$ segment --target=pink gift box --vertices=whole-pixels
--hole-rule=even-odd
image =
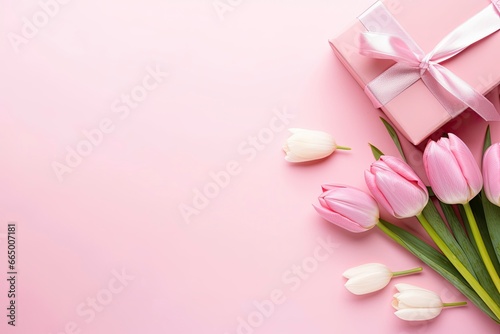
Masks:
[[[493,3],[488,0],[441,0],[437,1],[425,0],[388,0],[382,2],[396,20],[426,54],[430,52],[447,34]],[[420,79],[380,108],[409,141],[417,145],[453,118],[423,82]],[[498,31],[472,45],[457,55],[441,63],[482,95],[487,94],[500,85],[500,33]],[[365,86],[395,64],[393,60],[377,59],[361,55],[358,51],[360,34],[367,31],[364,25],[358,20],[336,38],[329,41],[335,53],[361,87]],[[387,17],[375,15],[373,22],[375,31],[383,32]],[[466,107],[462,107],[459,112],[465,111]],[[498,106],[499,101],[491,101]]]

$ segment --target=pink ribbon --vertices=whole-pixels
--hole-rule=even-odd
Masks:
[[[500,110],[500,87],[496,86],[491,92],[484,96],[490,100],[497,110]],[[499,1],[500,3],[500,0]]]
[[[430,52],[426,54],[399,24],[389,11],[382,3],[378,2],[358,18],[368,31],[360,35],[360,53],[365,56],[381,59],[390,59],[397,63],[366,85],[365,92],[377,108],[386,104],[417,81],[421,79],[428,88],[453,118],[465,109],[469,107],[487,121],[500,121],[500,115],[493,104],[463,80],[439,63],[441,63],[457,55],[468,47],[494,33],[500,29],[500,0],[492,0],[491,4],[451,32]],[[374,31],[380,28],[380,17],[384,18],[383,32]]]

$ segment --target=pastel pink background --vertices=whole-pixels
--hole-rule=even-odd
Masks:
[[[387,153],[397,153],[371,104],[331,51],[327,40],[346,28],[373,0],[345,1],[335,0],[306,2],[232,1],[232,10],[219,17],[212,0],[187,1],[71,0],[16,52],[7,38],[9,33],[20,34],[24,17],[30,18],[41,9],[37,0],[0,0],[0,23],[0,167],[0,328],[2,333],[142,333],[203,333],[212,334],[237,333],[239,318],[246,319],[257,310],[254,303],[269,299],[273,291],[281,291],[283,303],[275,306],[268,318],[247,333],[471,333],[496,333],[499,327],[473,306],[445,311],[436,320],[412,325],[395,318],[390,303],[394,289],[392,285],[379,293],[359,298],[346,292],[341,275],[346,268],[367,262],[381,262],[398,271],[422,264],[375,230],[363,235],[351,235],[322,220],[312,209],[322,183],[335,182],[364,187],[362,173],[373,160],[367,142],[373,143]],[[339,144],[352,146],[351,152],[337,152],[323,162],[298,166],[285,163],[281,148],[288,135],[284,125],[322,130],[332,133]],[[18,315],[16,329],[6,325],[6,228],[12,220],[18,223]],[[82,162],[59,180],[51,165],[55,162],[64,163],[68,147],[73,149],[86,138],[84,134],[109,117],[114,127]],[[211,173],[222,171],[233,160],[241,168],[212,199],[186,222],[179,210],[180,205],[193,205],[194,191],[212,182]],[[170,75],[123,119],[111,109],[116,100],[129,93],[157,66]],[[426,267],[423,274],[398,280],[433,289],[449,302],[465,299],[454,288]],[[486,124],[467,114],[449,125],[478,153]],[[268,131],[277,110],[286,110],[294,115],[258,147],[250,150],[249,138]],[[113,296],[91,320],[77,311],[91,299]],[[325,261],[311,267],[311,258],[319,245],[318,237],[336,245]],[[113,273],[124,271],[131,277],[118,293],[109,294],[110,286],[119,287]],[[310,272],[300,278],[291,268],[305,264]],[[494,140],[500,140],[500,126],[493,125]],[[419,155],[411,155],[412,162],[420,165]]]

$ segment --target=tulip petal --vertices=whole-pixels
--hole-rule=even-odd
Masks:
[[[290,151],[287,156],[291,155],[291,160],[296,160],[307,161],[321,159],[326,157],[332,154],[335,150],[335,146],[323,144],[300,141],[295,139],[288,142],[288,148]]]
[[[398,298],[400,294],[401,293],[396,293],[394,296],[394,297],[391,304],[392,305],[394,309],[398,310],[400,309],[399,305],[399,301]]]
[[[378,223],[379,213],[377,204],[373,198],[364,192],[354,188],[338,188],[327,191],[322,196],[330,209],[366,228],[370,228]]]
[[[420,308],[427,307],[434,308],[443,306],[442,302],[439,296],[433,292],[420,289],[416,289],[412,290],[407,290],[399,295],[398,299],[399,303],[398,305],[400,309],[409,308]]]
[[[396,218],[406,218],[415,216],[421,213],[422,209],[426,204],[428,200],[428,196],[427,191],[423,192],[421,188],[414,183],[410,182],[402,177],[398,174],[391,171],[380,171],[375,174],[375,181],[378,188],[384,194],[386,199],[390,204]]]
[[[405,283],[397,283],[399,284],[395,284],[395,288],[400,292],[403,292],[407,290],[418,290],[431,291],[426,289],[420,288],[420,287]]]
[[[345,287],[352,293],[357,295],[361,295],[377,291],[385,287],[390,281],[392,277],[392,272],[382,272],[376,271],[374,272],[365,272],[351,278],[345,283]]]
[[[372,164],[369,171],[365,171],[365,181],[372,194],[379,203],[382,206],[390,213],[397,218],[408,218],[420,214],[427,203],[429,198],[426,187],[410,166],[400,159],[389,156],[381,156],[380,159]]]
[[[364,232],[369,229],[361,226],[355,222],[344,217],[334,212],[319,206],[313,204],[313,206],[316,210],[323,218],[332,223],[349,231],[356,233]]]
[[[329,199],[327,199],[327,203],[331,210],[355,222],[361,226],[366,228],[370,228],[378,223],[378,210],[368,211],[364,211],[360,208],[352,204],[347,202],[337,201],[332,201]]]
[[[438,316],[441,312],[442,308],[418,308],[414,309],[401,309],[396,311],[395,314],[400,319],[408,321],[418,321],[429,320],[434,318]]]
[[[365,178],[365,182],[371,193],[378,203],[384,208],[391,214],[394,216],[394,212],[390,204],[387,200],[382,192],[378,189],[375,178],[375,175],[371,173],[371,172],[367,170],[364,174]]]
[[[496,143],[489,147],[485,153],[483,159],[483,166],[484,188],[487,197],[489,201],[498,206],[500,206],[500,143]]]
[[[424,165],[431,187],[438,198],[443,202],[449,204],[466,204],[469,200],[469,188],[458,163],[454,155],[450,152],[449,145],[449,140],[446,138],[442,138],[437,142],[430,141],[425,150],[423,155],[424,161]]]
[[[325,192],[330,190],[353,189],[359,191],[363,191],[359,189],[348,185],[340,184],[322,184],[321,187],[324,193]]]
[[[320,131],[293,128],[288,130],[293,134],[288,139],[284,148],[286,155],[285,159],[290,162],[302,162],[325,158],[334,152],[336,148],[335,142],[332,136],[327,133]]]
[[[371,215],[377,218],[379,217],[379,212],[378,205],[374,198],[365,192],[353,187],[345,188],[339,191],[338,198],[339,202],[345,203],[349,203],[356,206],[359,210]]]
[[[395,315],[404,320],[411,321],[429,320],[434,318],[439,315],[443,307],[443,304],[440,297],[435,292],[408,284],[396,284],[395,287],[399,292],[394,295],[392,305],[396,310]]]
[[[343,277],[347,278],[351,278],[357,275],[359,275],[368,272],[383,272],[390,273],[392,276],[392,272],[384,265],[379,263],[368,263],[366,264],[360,265],[349,269],[347,270],[343,273]]]
[[[328,204],[322,196],[321,195],[318,199],[319,203],[320,201],[321,206],[327,210],[329,210]]]
[[[304,160],[304,158],[296,155],[290,152],[285,156],[285,159],[286,161],[294,163],[299,162],[303,162],[308,160]]]
[[[321,187],[323,192],[327,192],[326,191],[335,189],[340,188],[346,188],[346,186],[339,185],[335,184],[323,184]]]
[[[465,143],[459,138],[450,132],[449,137],[450,149],[459,165],[461,169],[463,175],[467,182],[470,191],[469,195],[469,199],[471,199],[477,195],[481,190],[483,186],[483,179],[478,165],[474,157],[469,149]]]
[[[352,232],[362,232],[372,228],[378,222],[379,214],[378,205],[372,197],[363,191],[356,188],[342,185],[331,185],[322,185],[323,193],[318,199],[321,206],[313,205],[318,213],[325,219]]]
[[[427,194],[427,189],[425,185],[411,167],[402,160],[398,158],[391,156],[383,156],[379,159],[384,162],[385,162],[390,169],[398,174],[408,181],[414,181],[419,188]]]

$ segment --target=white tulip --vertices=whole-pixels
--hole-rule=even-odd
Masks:
[[[396,287],[399,292],[394,295],[392,306],[397,310],[394,314],[402,320],[411,321],[416,321],[429,320],[438,316],[444,307],[462,306],[467,304],[465,302],[447,303],[443,303],[440,297],[434,292],[408,284],[396,284]]]
[[[412,274],[422,271],[421,267],[404,271],[393,272],[385,265],[377,263],[369,263],[349,269],[343,273],[343,276],[348,279],[344,286],[352,293],[358,295],[366,294],[383,289],[390,281],[393,277]]]
[[[350,150],[350,148],[341,146],[337,146],[333,138],[330,134],[320,131],[296,128],[288,129],[292,134],[287,140],[283,148],[286,154],[285,160],[292,162],[305,162],[324,158],[332,154],[337,149]]]

